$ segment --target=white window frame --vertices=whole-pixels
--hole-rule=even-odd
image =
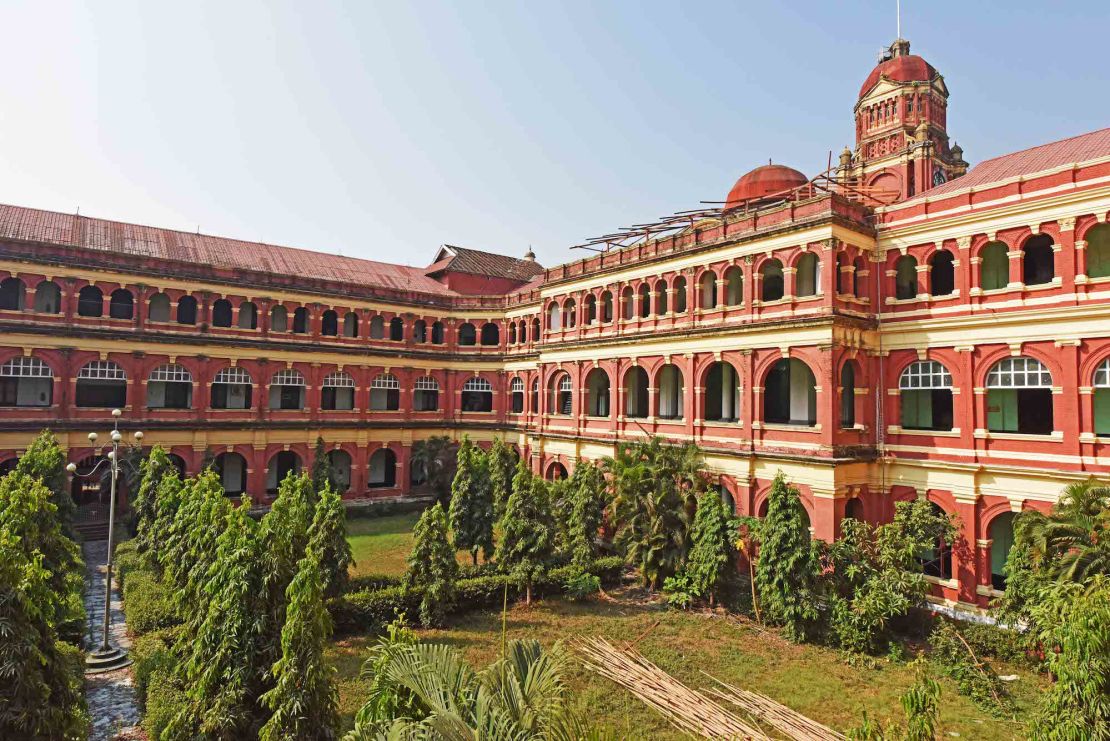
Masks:
[[[192,383],[192,377],[190,372],[184,367],[178,364],[164,364],[152,370],[148,378],[148,382],[173,382]]]
[[[253,385],[253,381],[249,373],[241,367],[227,367],[220,370],[214,378],[213,384],[220,383],[232,385]]]
[[[902,372],[899,378],[899,390],[906,390],[948,389],[952,389],[952,377],[944,365],[936,361],[928,360],[918,360],[908,365]]]
[[[24,356],[18,356],[11,359],[0,366],[0,377],[53,378],[52,368],[43,361],[37,358]]]
[[[90,380],[125,381],[127,380],[126,372],[116,363],[112,361],[102,361],[98,360],[89,362],[78,371],[77,379]]]
[[[1005,389],[1052,389],[1052,379],[1050,371],[1038,360],[1024,356],[1003,359],[994,365],[988,373],[986,388]]]

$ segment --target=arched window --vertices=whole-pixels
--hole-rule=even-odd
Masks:
[[[231,327],[233,314],[231,303],[225,299],[217,299],[212,306],[212,325],[215,327]]]
[[[899,397],[901,409],[901,428],[909,430],[950,431],[953,427],[953,411],[952,378],[944,366],[936,361],[914,361],[905,368],[899,378]]]
[[[391,488],[396,486],[396,471],[397,461],[395,453],[390,448],[379,448],[370,457],[368,467],[368,488]]]
[[[1110,277],[1110,224],[1099,224],[1088,230],[1085,234],[1087,263],[1087,275],[1091,278],[1097,278]]]
[[[170,298],[164,293],[156,293],[150,299],[148,305],[148,320],[152,322],[170,322]]]
[[[726,290],[726,304],[729,306],[740,306],[743,302],[743,274],[742,269],[738,266],[732,266],[725,272]]]
[[[431,335],[431,340],[432,344],[439,345],[444,344],[445,340],[445,336],[444,325],[439,320],[433,323]]]
[[[820,280],[820,263],[816,253],[808,251],[801,255],[797,262],[795,280],[796,288],[794,294],[799,297],[815,296],[819,292]]]
[[[370,411],[395,411],[399,409],[400,397],[400,384],[396,377],[388,373],[384,373],[375,377],[370,384]]]
[[[895,299],[900,300],[908,300],[915,299],[918,293],[917,272],[917,259],[910,255],[903,255],[895,262]]]
[[[338,315],[336,311],[329,309],[324,311],[321,317],[321,334],[324,336],[338,336]]]
[[[762,284],[761,293],[761,301],[770,302],[783,299],[785,295],[785,290],[783,266],[780,260],[773,258],[765,261],[761,267]]]
[[[602,368],[593,368],[586,377],[587,395],[587,415],[595,417],[610,417],[610,398],[611,392],[609,376]]]
[[[941,579],[948,580],[952,578],[952,545],[939,538],[935,546],[924,550],[918,554],[918,558],[926,575]],[[930,503],[933,514],[938,516],[947,517],[946,513],[935,503]]]
[[[657,316],[665,316],[669,311],[669,300],[667,288],[667,284],[665,280],[660,280],[655,283],[654,298]]]
[[[567,416],[571,415],[573,404],[573,387],[569,374],[563,372],[554,376],[550,381],[549,413],[556,415]]]
[[[221,370],[214,377],[211,387],[211,408],[216,409],[247,409],[251,408],[253,380],[247,371],[238,367],[229,367]]]
[[[357,314],[353,312],[348,312],[344,315],[343,326],[343,336],[347,338],[358,338],[358,332],[359,322]]]
[[[682,419],[684,412],[684,381],[682,373],[678,367],[672,364],[667,364],[660,370],[658,378],[659,394],[659,416],[663,419]]]
[[[1023,281],[1026,286],[1047,284],[1052,282],[1054,277],[1054,256],[1052,239],[1049,235],[1041,234],[1027,240],[1023,248]]]
[[[1011,512],[1003,512],[991,520],[988,530],[988,534],[991,541],[991,579],[993,589],[1004,590],[1006,585],[1005,565],[1014,543],[1014,535],[1013,524],[1015,513]]]
[[[292,327],[292,333],[303,334],[308,333],[309,327],[309,317],[307,308],[302,306],[295,309],[293,314]]]
[[[239,306],[237,325],[239,329],[255,330],[258,326],[258,313],[256,305],[249,301],[244,301]]]
[[[621,317],[625,320],[631,320],[635,317],[634,292],[630,286],[626,286],[622,291],[621,295],[622,311]]]
[[[1007,245],[1001,242],[994,241],[985,245],[980,253],[981,263],[980,261],[981,286],[982,290],[996,290],[1006,288],[1009,282],[1009,262]]]
[[[274,374],[271,379],[269,391],[269,409],[274,410],[302,410],[305,406],[305,380],[302,374],[294,369],[283,369]]]
[[[183,366],[176,364],[169,364],[159,366],[152,370],[149,376],[147,386],[147,406],[151,409],[187,409],[191,408],[193,386],[191,373]]]
[[[851,362],[846,362],[842,368],[840,388],[840,427],[845,428],[852,428],[855,424],[855,391],[856,387],[855,368]]]
[[[491,346],[495,347],[499,345],[499,328],[497,324],[489,322],[483,325],[480,334],[480,341],[482,346]],[[573,313],[570,315],[573,319]],[[569,325],[567,326],[573,326],[573,323]],[[573,306],[571,310],[573,312]]]
[[[1009,432],[1025,434],[1048,435],[1053,431],[1052,378],[1046,367],[1036,359],[1024,357],[1002,359],[988,373],[987,381],[988,429],[993,432]]]
[[[530,396],[530,406],[529,411],[533,413],[539,413],[539,382],[538,377],[532,380]]]
[[[0,281],[0,310],[7,310],[22,311],[25,307],[25,297],[26,291],[24,282],[17,278],[10,277]]]
[[[946,250],[940,250],[935,253],[930,260],[930,288],[932,296],[949,296],[955,291],[955,274],[952,253]]]
[[[427,324],[425,320],[419,319],[414,322],[413,327],[413,342],[419,344],[423,344],[428,342]]]
[[[673,284],[674,308],[675,313],[681,314],[687,311],[687,284],[685,276],[677,276],[674,280]]]
[[[722,361],[713,364],[706,377],[706,386],[704,395],[705,411],[704,417],[707,421],[734,422],[738,420],[740,415],[740,388],[739,375],[730,363]]]
[[[321,409],[326,410],[353,410],[356,385],[352,376],[346,372],[338,371],[330,374],[324,378],[321,388]]]
[[[525,396],[525,388],[523,380],[518,377],[514,377],[511,382],[510,386],[511,402],[511,412],[514,414],[520,414],[524,412]]]
[[[36,287],[34,302],[34,311],[37,313],[44,313],[51,314],[60,313],[61,309],[61,292],[59,287],[54,283],[50,281],[43,281]]]
[[[327,453],[328,469],[328,480],[334,490],[341,494],[348,492],[351,488],[352,476],[352,460],[350,454],[341,449],[333,449]]]
[[[370,326],[370,330],[369,335],[371,339],[381,340],[385,338],[385,319],[380,315],[376,315],[371,319]]]
[[[611,292],[607,290],[601,294],[601,321],[604,323],[612,322],[614,317],[613,302],[613,296]]]
[[[234,452],[224,452],[215,457],[213,468],[219,477],[222,484],[225,496],[238,496],[245,492],[247,487],[247,467],[246,462],[242,455]]]
[[[1093,377],[1094,415],[1094,431],[1096,435],[1105,436],[1110,434],[1110,357],[1102,361],[1096,369]]]
[[[568,329],[574,328],[577,322],[576,307],[576,302],[572,299],[567,299],[564,303],[562,308],[563,326]]]
[[[858,298],[864,298],[865,288],[864,282],[865,272],[864,261],[862,257],[858,257],[853,261],[852,282],[852,287],[853,295]]]
[[[459,327],[458,334],[458,344],[461,346],[475,346],[477,339],[477,334],[473,324],[466,322]]]
[[[811,426],[816,424],[816,384],[814,375],[805,363],[797,359],[790,358],[778,360],[767,374],[764,386],[764,420],[769,423]]]
[[[435,378],[430,376],[424,376],[416,379],[414,385],[414,411],[420,412],[433,411],[438,410],[439,385]]]
[[[711,309],[716,308],[717,304],[717,286],[716,288],[717,277],[716,273],[711,270],[707,270],[700,276],[698,284],[698,292],[701,309]]]
[[[390,321],[390,341],[399,342],[404,341],[404,329],[403,320],[399,317],[393,317]]]
[[[531,338],[533,342],[537,342],[541,340],[540,331],[540,320],[537,318],[533,318],[531,325]]]
[[[53,376],[51,368],[39,358],[17,356],[0,365],[0,407],[47,407],[52,404]]]
[[[646,370],[638,366],[633,366],[626,371],[623,384],[625,392],[625,416],[631,418],[646,418],[648,414],[648,378]]]
[[[78,315],[84,317],[101,317],[103,314],[103,295],[100,289],[91,285],[86,285],[80,289],[78,296]]]
[[[547,329],[551,331],[559,331],[562,327],[562,319],[560,307],[558,303],[553,301],[549,304],[548,311]]]
[[[198,305],[196,299],[188,295],[184,295],[178,300],[176,316],[176,323],[184,325],[195,325],[197,321],[197,311]]]
[[[282,481],[288,476],[296,476],[300,473],[302,465],[300,458],[294,451],[283,450],[278,452],[271,458],[267,468],[267,492],[271,497],[276,495]]]
[[[522,319],[518,325],[518,339],[520,344],[524,344],[528,342],[528,324],[526,320]]]
[[[76,383],[76,406],[84,408],[124,408],[127,402],[127,377],[123,369],[113,361],[92,361],[80,369]]]
[[[279,304],[272,307],[271,311],[270,326],[270,331],[277,333],[284,333],[289,331],[288,311],[284,306]]]
[[[845,280],[844,275],[847,269],[846,259],[843,253],[838,253],[836,257],[836,269],[834,277],[835,287],[835,294],[840,295],[844,293]]]
[[[597,299],[595,295],[591,293],[586,295],[584,299],[584,310],[585,314],[584,319],[586,325],[593,325],[597,320]]]
[[[860,522],[864,522],[865,520],[862,501],[857,497],[849,500],[845,503],[845,508],[844,519],[851,519]]]
[[[561,481],[568,478],[568,473],[566,467],[561,463],[557,461],[549,465],[545,474],[545,480],[550,481]]]
[[[463,387],[461,397],[462,412],[492,412],[493,400],[493,388],[489,381],[480,377],[472,377],[466,381]]]
[[[508,326],[509,328],[509,332],[507,340],[507,344],[514,347],[517,343],[517,325],[515,321],[510,321]]]
[[[128,290],[120,288],[113,291],[110,297],[109,310],[109,317],[113,319],[128,320],[133,319],[134,315],[134,301],[132,293]]]
[[[648,283],[642,283],[638,289],[638,294],[640,303],[639,314],[640,318],[647,318],[651,316],[651,292]]]

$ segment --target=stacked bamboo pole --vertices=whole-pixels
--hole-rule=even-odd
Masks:
[[[815,741],[844,741],[845,736],[763,695],[747,690],[732,686],[706,674],[721,687],[706,690],[709,695],[723,700],[744,710],[792,739],[811,739]]]

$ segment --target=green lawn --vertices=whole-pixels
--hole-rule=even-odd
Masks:
[[[635,589],[612,590],[612,599],[578,603],[552,598],[528,608],[515,605],[508,615],[508,638],[533,637],[548,645],[568,637],[602,635],[619,645],[642,636],[636,647],[664,669],[695,688],[709,685],[701,670],[727,682],[765,694],[843,732],[858,723],[865,709],[871,717],[902,719],[898,698],[914,680],[910,666],[880,661],[878,668],[853,667],[838,652],[821,647],[791,644],[772,632],[764,631],[722,613],[673,611]],[[607,724],[623,738],[675,739],[684,737],[626,691],[577,667],[568,679],[576,703],[588,716]],[[398,573],[403,570],[416,514],[376,519],[352,520],[347,526],[360,573]],[[1021,724],[990,717],[957,692],[953,682],[942,680],[940,738],[954,732],[964,739],[1023,739]],[[499,611],[478,611],[457,617],[450,630],[418,631],[424,640],[453,644],[477,667],[483,667],[496,657],[501,643],[501,617]],[[338,670],[341,711],[347,728],[366,696],[367,684],[357,676],[373,637],[354,637],[335,643],[328,656]],[[1042,689],[1043,681],[1025,669],[1002,667],[1004,673],[1020,674],[1020,680],[1011,684],[1022,717],[1026,715]]]

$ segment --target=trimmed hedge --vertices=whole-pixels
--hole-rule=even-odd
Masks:
[[[140,635],[162,628],[174,626],[181,622],[174,607],[171,596],[160,581],[147,570],[132,570],[126,579],[123,591],[124,609],[127,625],[135,634]]]
[[[400,583],[380,588],[350,592],[343,597],[330,601],[329,606],[337,633],[372,632],[381,630],[399,614],[404,613],[410,617],[417,615],[423,594],[419,587],[405,589]],[[507,587],[509,599],[516,601],[523,593],[513,578],[482,565],[479,569],[488,572],[483,575],[460,579],[456,584],[457,598],[453,612],[458,613],[471,609],[500,606]],[[562,566],[551,570],[533,584],[533,594],[540,596],[563,592],[568,580],[581,572],[577,566]],[[624,568],[624,560],[618,557],[600,558],[587,570],[600,578],[603,584],[617,583]]]
[[[113,561],[113,569],[121,591],[125,588],[127,576],[135,571],[143,569],[142,557],[137,553],[135,540],[128,540],[116,546]]]
[[[365,574],[350,578],[347,590],[347,594],[366,591],[374,591],[394,587],[402,586],[404,579],[403,575]],[[463,580],[484,576],[498,575],[497,563],[488,562],[477,565],[463,565],[459,567],[459,578]]]

